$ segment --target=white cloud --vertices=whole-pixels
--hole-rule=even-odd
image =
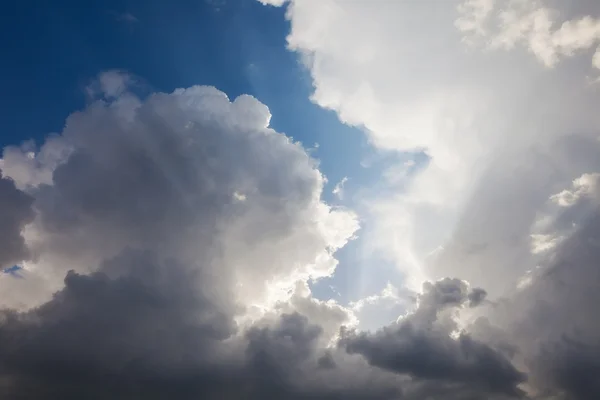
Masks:
[[[280,6],[281,6],[286,3],[287,0],[257,0],[260,2],[265,5]]]
[[[124,22],[130,24],[132,24],[139,23],[139,19],[135,16],[128,12],[124,12],[126,13],[115,13],[115,17],[117,21]]]
[[[541,253],[550,250],[555,247],[558,242],[560,241],[561,237],[556,237],[552,235],[546,234],[530,234],[532,240],[531,247],[531,251],[535,254]]]
[[[332,194],[333,194],[339,198],[337,199],[343,200],[344,194],[344,186],[348,179],[349,178],[345,177],[335,185],[333,191],[332,189]]]
[[[124,71],[116,70],[109,70],[101,73],[86,89],[88,96],[94,99],[99,96],[107,99],[108,100],[113,100],[120,96],[131,87],[134,83],[133,77]]]
[[[536,0],[511,0],[507,1],[491,0],[468,0],[459,6],[460,16],[456,22],[457,27],[466,35],[466,40],[471,43],[482,42],[491,48],[501,48],[509,50],[518,45],[522,45],[548,67],[553,67],[563,58],[571,57],[584,51],[591,49],[595,51],[592,60],[592,66],[600,68],[598,60],[600,56],[600,20],[596,16],[586,15],[569,20],[561,20],[561,13],[557,9],[547,6],[548,1]]]
[[[423,261],[427,254],[451,238],[460,220],[468,217],[469,207],[479,207],[473,196],[481,194],[491,169],[498,169],[503,181],[509,182],[512,174],[524,174],[517,171],[519,162],[534,164],[530,159],[556,156],[555,141],[564,136],[592,131],[599,122],[592,105],[598,100],[598,94],[587,86],[583,76],[574,74],[575,69],[540,75],[540,69],[528,63],[528,57],[517,53],[496,54],[469,52],[462,40],[464,34],[454,25],[461,12],[475,21],[457,23],[465,30],[464,24],[486,34],[486,21],[498,12],[499,3],[486,1],[427,3],[386,2],[374,7],[371,3],[326,1],[314,2],[291,1],[287,7],[292,29],[288,39],[289,48],[301,54],[311,73],[315,89],[312,100],[323,107],[335,110],[343,122],[364,128],[374,146],[385,151],[425,151],[429,157],[427,164],[407,182],[402,167],[388,169],[386,177],[390,183],[405,183],[399,191],[385,197],[374,196],[369,202],[369,229],[362,233],[371,250],[394,261],[406,274],[416,290],[425,279],[453,275],[447,272],[427,271]],[[513,12],[534,7],[537,2],[510,2]],[[571,28],[567,26],[560,35],[562,49],[572,46],[567,38]],[[566,176],[582,169],[560,164]],[[535,198],[549,195],[545,187]],[[564,100],[569,102],[570,108],[564,108]],[[543,176],[551,171],[539,171]]]
[[[596,240],[588,219],[595,211],[595,198],[587,193],[595,182],[584,179],[571,188],[570,182],[585,173],[599,170],[600,150],[597,140],[600,122],[596,108],[600,102],[598,90],[588,85],[589,57],[598,47],[597,22],[600,11],[595,3],[584,0],[569,2],[515,1],[382,2],[298,1],[289,2],[287,16],[292,23],[287,46],[301,55],[313,78],[313,101],[324,108],[335,110],[343,122],[363,128],[373,146],[383,151],[424,151],[430,158],[414,177],[399,188],[367,198],[366,230],[361,233],[372,253],[396,264],[406,277],[405,285],[417,291],[423,281],[455,275],[487,290],[495,307],[475,312],[471,317],[494,313],[494,322],[507,329],[509,338],[521,353],[512,360],[521,370],[529,370],[527,356],[539,361],[538,330],[529,321],[555,330],[548,334],[556,338],[568,331],[590,343],[600,337],[594,324],[569,322],[567,317],[580,307],[586,308],[583,293],[570,299],[567,293],[600,284],[600,278],[586,267],[591,250],[577,254],[581,242],[594,249]],[[535,372],[527,390],[552,388],[548,397],[562,390],[575,393],[575,389],[565,387],[560,374],[546,374],[540,383]],[[570,279],[567,267],[553,268],[566,258],[583,264]],[[519,301],[515,308],[503,306],[518,293]],[[468,44],[482,45],[486,51],[479,51]],[[441,248],[434,257],[426,257],[436,248]],[[596,387],[588,386],[590,393],[600,393]],[[543,63],[532,62],[531,52]],[[545,283],[536,285],[539,275]],[[488,51],[501,48],[514,51]]]
[[[573,181],[573,189],[571,190],[566,189],[550,197],[550,200],[562,207],[568,207],[573,205],[579,201],[583,197],[597,194],[598,189],[597,186],[600,175],[599,173],[586,173]]]

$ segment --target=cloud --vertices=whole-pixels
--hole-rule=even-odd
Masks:
[[[396,264],[407,277],[413,289],[419,289],[422,281],[457,275],[451,272],[427,272],[424,259],[431,251],[450,240],[462,218],[471,218],[469,214],[483,208],[480,204],[493,187],[485,184],[495,179],[498,195],[511,192],[497,186],[511,180],[520,165],[535,166],[544,177],[539,182],[579,172],[580,167],[556,160],[553,165],[564,171],[541,170],[552,164],[551,159],[561,156],[558,141],[569,135],[591,136],[598,121],[592,106],[599,100],[597,92],[590,89],[581,70],[585,60],[575,59],[573,64],[546,74],[540,74],[539,66],[529,62],[530,57],[517,52],[495,53],[469,51],[454,23],[461,14],[457,7],[464,2],[450,1],[439,5],[389,2],[377,8],[365,3],[323,1],[318,4],[293,1],[287,6],[291,27],[287,47],[299,53],[309,69],[315,89],[311,99],[322,107],[336,111],[343,122],[363,128],[373,146],[384,151],[427,153],[427,163],[408,179],[386,177],[389,182],[404,181],[402,187],[365,199],[368,205],[369,229],[363,233],[364,240],[374,252]],[[559,99],[568,99],[570,106],[567,110]],[[534,195],[542,199],[548,194],[542,190]],[[482,4],[484,15],[490,6],[490,2]],[[538,186],[532,174],[530,186]],[[488,282],[477,283],[487,288]]]
[[[413,313],[401,319],[397,323],[373,333],[349,333],[343,337],[340,343],[350,354],[362,354],[371,365],[403,374],[407,374],[420,378],[444,382],[449,381],[468,384],[473,387],[483,386],[485,391],[513,394],[519,393],[515,386],[525,379],[524,375],[515,369],[509,361],[490,347],[471,338],[468,334],[461,333],[457,340],[451,336],[454,326],[446,321],[440,314],[465,305],[472,300],[472,293],[479,293],[479,290],[467,294],[465,282],[454,279],[446,279],[432,284],[427,283],[419,300],[419,306]]]
[[[299,54],[309,70],[315,87],[311,99],[321,107],[335,111],[342,122],[362,128],[373,146],[381,151],[424,153],[428,160],[401,185],[363,199],[368,204],[362,240],[375,255],[395,264],[406,277],[404,286],[418,292],[423,282],[456,276],[486,290],[470,294],[474,305],[483,301],[484,307],[461,309],[461,319],[447,321],[451,326],[479,330],[476,341],[512,356],[513,367],[528,374],[529,379],[521,385],[530,397],[584,399],[596,394],[589,371],[595,371],[595,343],[600,336],[589,306],[594,300],[591,289],[600,283],[591,262],[595,253],[596,224],[595,173],[600,170],[598,91],[587,79],[593,72],[598,44],[597,26],[600,10],[595,2],[512,1],[384,2],[376,7],[366,2],[296,1],[287,3],[287,16],[291,24],[287,47]],[[397,336],[395,329],[372,335],[363,333],[360,351],[368,355]],[[430,385],[420,393],[422,397],[451,395],[447,385]],[[470,297],[459,289],[439,295],[448,299]],[[419,312],[424,321],[430,321],[436,313]],[[487,318],[490,329],[474,326]],[[555,356],[565,363],[549,362]]]
[[[115,12],[111,12],[113,15],[116,21],[124,23],[131,25],[136,24],[140,22],[138,18],[134,15],[132,13],[126,12],[121,13]]]
[[[341,181],[337,183],[332,191],[332,193],[336,196],[341,200],[343,199],[344,195],[344,186],[348,179],[347,177],[343,177]]]
[[[573,399],[591,399],[600,395],[600,387],[593,376],[598,371],[600,356],[597,346],[597,339],[600,335],[600,326],[595,315],[595,305],[598,300],[595,288],[600,280],[600,275],[596,266],[600,229],[598,188],[587,192],[566,206],[555,203],[555,196],[550,196],[546,212],[539,217],[546,229],[565,238],[538,258],[539,268],[531,276],[528,286],[503,304],[501,308],[490,316],[493,323],[502,326],[523,352],[523,356],[530,365],[534,381],[540,388],[554,392],[564,392]],[[586,174],[575,180],[568,190],[577,190],[583,180],[595,188],[599,178],[590,179],[597,174]]]
[[[235,398],[256,399],[281,396],[292,399],[390,399],[390,393],[397,392],[390,377],[378,380],[356,378],[356,384],[348,384],[337,367],[329,368],[328,380],[320,380],[322,357],[328,355],[320,345],[323,329],[298,313],[283,314],[257,322],[239,334],[232,318],[233,310],[216,303],[198,288],[206,277],[199,270],[192,270],[171,260],[161,265],[156,264],[156,255],[149,252],[129,251],[105,263],[99,271],[87,276],[71,272],[65,277],[65,287],[41,307],[25,313],[3,312],[0,327],[0,370],[5,378],[0,386],[2,396],[27,399],[76,397],[99,398],[125,398],[136,396],[158,400],[175,395],[180,399],[205,398]]]
[[[475,288],[470,292],[468,296],[469,302],[469,306],[471,307],[475,307],[481,304],[485,299],[487,295],[487,293],[484,289],[480,288]]]
[[[127,90],[129,90],[135,82],[131,75],[130,75],[124,71],[118,70],[110,70],[101,73],[86,89],[88,96],[93,99],[99,96],[109,100],[117,98]]]
[[[375,330],[394,321],[414,308],[417,295],[415,292],[403,288],[402,290],[388,282],[384,288],[379,292],[359,299],[350,303],[349,306],[358,321],[357,327],[362,330]]]
[[[546,6],[547,1],[535,0],[505,1],[492,0],[467,0],[459,6],[460,15],[455,24],[466,36],[467,41],[474,43],[481,41],[493,49],[499,48],[509,50],[518,45],[522,45],[548,67],[553,67],[563,58],[572,57],[577,54],[596,48],[592,58],[592,65],[596,68],[600,68],[600,19],[590,15],[581,16],[573,19],[559,22],[560,12],[556,9]]]
[[[285,4],[287,0],[257,0],[260,2],[265,5],[280,6],[284,5]]]
[[[30,196],[16,187],[14,181],[7,177],[3,177],[0,170],[0,268],[3,269],[12,266],[29,258],[30,254],[22,234],[24,227],[34,219],[34,211],[32,207],[34,199]]]
[[[165,266],[155,265],[154,255],[129,252],[107,262],[100,271],[88,276],[70,272],[65,279],[65,287],[39,309],[23,314],[5,313],[0,328],[2,361],[0,369],[12,376],[3,391],[3,396],[31,398],[39,397],[107,395],[114,390],[117,396],[135,390],[135,385],[157,378],[157,390],[161,391],[161,380],[178,379],[202,367],[202,363],[215,358],[218,341],[231,335],[233,328],[231,317],[226,315],[194,288],[200,278],[176,264]]]
[[[596,173],[584,174],[573,181],[573,190],[566,189],[550,197],[550,200],[563,207],[567,207],[572,206],[576,203],[583,197],[592,195],[598,192],[596,185],[600,174]]]

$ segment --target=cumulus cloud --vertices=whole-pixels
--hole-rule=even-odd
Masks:
[[[134,82],[133,77],[124,71],[118,70],[110,70],[101,73],[86,89],[88,96],[94,98],[99,96],[108,99],[114,99],[122,94],[127,90],[129,90]]]
[[[577,134],[589,139],[598,123],[593,106],[598,100],[598,93],[588,87],[580,68],[587,61],[577,58],[575,65],[559,69],[549,74],[540,74],[539,66],[528,62],[529,56],[515,52],[505,53],[473,52],[462,42],[463,34],[455,25],[463,2],[451,1],[436,5],[390,2],[374,7],[367,3],[323,1],[318,3],[292,1],[287,5],[291,28],[288,43],[289,48],[301,54],[311,73],[315,89],[311,99],[321,106],[336,111],[343,122],[363,128],[374,146],[383,150],[425,152],[428,160],[400,190],[368,200],[370,228],[362,234],[374,251],[396,263],[417,290],[426,279],[456,275],[447,271],[441,273],[424,271],[426,255],[452,238],[460,221],[484,208],[479,204],[512,193],[498,184],[520,184],[519,190],[538,191],[521,197],[531,199],[531,206],[517,208],[535,214],[536,201],[541,204],[558,179],[574,179],[573,175],[581,172],[583,161],[566,162],[566,153],[573,151],[584,139],[558,143],[561,137]],[[495,10],[496,2],[481,2],[479,14],[486,15],[489,9]],[[461,246],[472,247],[483,244],[473,240]],[[490,282],[476,282],[487,289]],[[516,173],[525,179],[511,180]],[[533,217],[517,222],[526,225]],[[570,108],[563,107],[564,101],[569,101]]]
[[[34,258],[26,267],[48,281],[47,297],[61,287],[64,274],[70,269],[83,273],[95,271],[104,260],[118,255],[127,248],[156,251],[164,258],[173,257],[186,265],[202,265],[229,284],[237,285],[238,300],[261,305],[275,301],[298,281],[328,276],[335,268],[334,252],[345,244],[358,227],[354,214],[343,209],[333,209],[320,200],[324,179],[302,147],[268,128],[270,117],[268,109],[250,96],[241,96],[232,102],[221,92],[211,87],[193,87],[168,94],[156,93],[142,101],[128,92],[110,92],[110,99],[93,102],[85,110],[71,115],[59,139],[51,138],[32,156],[18,157],[16,147],[9,150],[2,166],[34,199],[37,216],[24,233]],[[133,78],[119,79],[124,84]]]
[[[466,206],[469,201],[491,192],[491,187],[482,188],[492,174],[508,176],[492,178],[506,180],[523,164],[530,165],[549,152],[559,136],[575,133],[587,134],[598,121],[592,106],[598,99],[597,93],[589,89],[582,75],[574,75],[572,70],[557,71],[555,75],[540,75],[539,66],[526,62],[530,58],[517,53],[482,53],[469,51],[454,23],[459,16],[458,1],[439,3],[387,2],[376,7],[364,2],[310,2],[292,1],[287,5],[291,28],[287,46],[301,55],[311,74],[315,89],[311,98],[318,105],[336,111],[343,122],[363,128],[374,146],[384,151],[423,152],[427,159],[409,179],[404,178],[404,168],[391,168],[385,178],[390,182],[404,182],[401,188],[385,192],[385,196],[374,194],[366,199],[369,227],[363,234],[364,241],[374,253],[398,265],[413,289],[417,291],[425,280],[457,275],[451,272],[427,272],[424,260],[427,254],[450,239],[460,219],[482,208],[479,204]],[[567,99],[572,106],[567,110],[559,99]],[[476,282],[487,289],[490,282]],[[491,202],[497,195],[488,195]]]
[[[135,79],[119,70],[101,74],[94,86],[100,88],[102,97],[68,118],[62,134],[50,137],[38,150],[31,144],[5,149],[2,167],[7,176],[0,181],[5,217],[2,262],[8,266],[27,257],[20,280],[3,277],[0,303],[5,309],[0,327],[4,393],[10,397],[36,398],[114,392],[116,397],[153,391],[148,388],[136,389],[150,381],[156,382],[158,393],[174,389],[181,378],[182,387],[198,387],[194,381],[211,362],[235,362],[221,344],[247,325],[287,299],[297,284],[330,275],[337,265],[333,254],[351,238],[358,227],[354,213],[340,208],[333,209],[319,199],[325,182],[315,163],[301,146],[269,128],[270,111],[253,97],[243,95],[231,102],[225,94],[212,87],[195,87],[138,98],[127,89]],[[335,307],[293,297],[290,312],[321,313]],[[112,376],[108,385],[100,376]],[[342,308],[339,324],[346,322]]]
[[[419,300],[419,306],[414,312],[401,319],[395,324],[373,333],[348,333],[339,343],[350,353],[362,354],[372,365],[398,373],[410,375],[425,379],[462,383],[474,387],[483,386],[483,392],[502,392],[515,395],[519,392],[515,386],[526,378],[508,360],[488,346],[471,338],[468,334],[461,333],[456,340],[451,335],[456,327],[440,314],[468,305],[474,292],[477,298],[480,289],[467,294],[467,286],[465,282],[455,279],[445,279],[434,283],[427,283]]]
[[[388,282],[384,288],[379,292],[362,298],[349,304],[351,310],[358,320],[358,328],[365,330],[375,330],[396,320],[398,316],[403,315],[413,309],[416,303],[417,293],[403,287],[399,288]]]
[[[565,238],[537,258],[539,265],[534,274],[530,274],[527,287],[505,302],[490,316],[491,321],[501,327],[521,350],[525,361],[530,365],[534,381],[540,387],[540,391],[563,392],[568,398],[581,399],[591,399],[600,395],[600,388],[593,376],[598,370],[600,356],[597,346],[600,329],[594,305],[598,302],[596,288],[600,278],[596,262],[598,256],[599,214],[598,189],[583,194],[574,202],[566,206],[556,205],[554,195],[549,198],[547,210],[538,217],[546,228]],[[597,184],[597,177],[592,181],[590,177],[596,174],[584,174],[581,178],[574,181],[571,187],[564,190],[577,190],[584,179],[593,185]]]

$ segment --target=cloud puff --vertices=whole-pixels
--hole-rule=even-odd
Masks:
[[[126,91],[130,89],[134,82],[133,77],[124,71],[118,70],[110,70],[101,73],[86,89],[87,93],[90,98],[103,97],[109,100],[117,98]],[[135,22],[127,19],[123,19],[124,21]]]

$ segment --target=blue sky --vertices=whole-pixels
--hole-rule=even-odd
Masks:
[[[354,192],[358,188],[367,191],[386,165],[398,160],[398,156],[374,151],[363,133],[339,122],[336,114],[310,102],[312,84],[308,71],[300,64],[296,54],[286,49],[286,36],[290,30],[284,8],[262,6],[259,2],[242,0],[169,2],[152,0],[148,1],[89,1],[86,5],[73,1],[42,3],[34,9],[22,3],[11,4],[11,9],[0,16],[0,31],[4,62],[0,64],[0,107],[7,111],[0,118],[0,146],[15,145],[31,138],[40,143],[47,134],[61,131],[67,115],[85,106],[85,88],[99,72],[111,69],[122,69],[138,77],[150,91],[171,91],[176,88],[197,85],[213,85],[233,98],[241,94],[251,94],[267,105],[272,113],[271,127],[301,142],[311,149],[328,181],[323,197],[331,203],[356,207]],[[335,277],[318,282],[313,287],[316,297],[329,298],[333,296],[344,303],[379,291],[389,279],[399,279],[394,267],[381,260],[363,257],[359,239],[337,253],[340,263]],[[343,202],[332,195],[332,189],[343,177],[349,177]],[[369,161],[368,169],[360,164]]]

